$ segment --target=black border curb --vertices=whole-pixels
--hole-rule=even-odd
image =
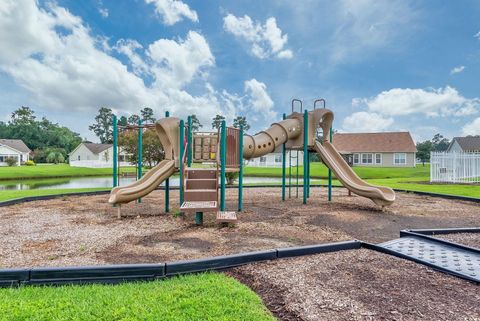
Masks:
[[[470,227],[466,228],[450,228],[428,229],[409,229],[400,231],[400,235],[402,235],[402,232],[409,232],[426,235],[446,234],[465,233],[480,233],[480,227]]]
[[[342,242],[322,244],[288,248],[275,249],[199,259],[153,264],[132,264],[99,266],[55,267],[24,269],[8,269],[0,270],[0,287],[8,287],[24,285],[54,285],[99,283],[108,284],[130,281],[147,281],[184,274],[195,273],[216,270],[223,270],[242,265],[263,261],[269,261],[284,258],[361,248],[362,242],[355,240]]]
[[[409,193],[426,196],[436,197],[440,198],[449,199],[460,200],[473,202],[480,203],[480,198],[471,197],[467,196],[454,195],[446,194],[434,193],[430,192],[416,191],[400,189],[392,189],[397,192]]]

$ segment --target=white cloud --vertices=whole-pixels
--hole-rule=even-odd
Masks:
[[[478,32],[474,35],[475,38],[480,39],[480,31]]]
[[[153,3],[155,7],[155,12],[161,17],[164,24],[167,25],[173,25],[183,19],[183,17],[189,19],[194,22],[198,22],[198,16],[196,11],[192,10],[188,5],[183,2],[179,0],[145,0],[146,3],[149,4]]]
[[[251,106],[250,117],[257,121],[258,119],[257,115],[262,115],[262,118],[267,119],[273,119],[277,116],[273,109],[274,104],[273,101],[268,94],[266,90],[266,85],[262,82],[260,82],[253,78],[253,79],[245,81],[244,85],[245,91],[249,97],[247,102],[247,106]]]
[[[356,106],[365,105],[370,112],[375,112],[383,115],[394,116],[399,116],[417,114],[424,114],[431,117],[440,116],[446,117],[451,116],[465,116],[477,113],[480,106],[480,98],[469,99],[464,97],[454,88],[447,86],[444,88],[432,89],[434,88],[424,89],[396,88],[381,92],[380,94],[372,98],[365,98],[361,99],[357,98],[352,100],[352,105]]]
[[[98,10],[100,14],[103,18],[107,18],[109,16],[109,12],[108,9],[104,8],[99,8]]]
[[[453,74],[451,75],[463,72],[465,68],[465,66],[461,65],[463,66],[454,67],[450,72],[450,74]]]
[[[224,29],[239,38],[244,40],[251,45],[251,52],[254,56],[263,59],[271,57],[276,57],[282,59],[289,59],[293,57],[293,51],[284,48],[288,41],[288,37],[287,34],[282,34],[282,30],[277,26],[276,19],[273,17],[268,18],[264,25],[260,22],[254,22],[247,14],[243,17],[237,17],[231,14],[224,17]]]
[[[192,81],[193,77],[201,72],[201,68],[215,65],[215,60],[207,42],[203,36],[196,32],[190,31],[184,41],[175,42],[174,40],[164,39],[157,40],[148,47],[147,54],[152,61],[155,68],[153,69],[158,85],[167,86],[175,85],[176,86],[181,86]]]
[[[54,4],[42,9],[32,0],[5,0],[0,3],[0,43],[4,44],[0,53],[0,71],[10,76],[27,94],[36,107],[49,111],[55,110],[70,114],[85,115],[83,119],[71,120],[77,127],[79,122],[85,125],[91,121],[100,106],[106,106],[121,114],[137,113],[141,106],[150,106],[159,117],[167,109],[175,116],[182,117],[195,113],[203,124],[209,124],[214,114],[223,114],[230,120],[238,110],[249,112],[247,102],[253,106],[253,112],[258,119],[271,115],[273,103],[267,93],[265,84],[252,79],[245,84],[245,96],[240,96],[225,91],[217,92],[208,82],[208,69],[215,66],[215,59],[205,38],[197,32],[190,31],[184,40],[161,39],[144,46],[134,39],[122,39],[110,47],[105,39],[92,36],[80,18],[73,15],[65,9]],[[114,57],[112,53],[119,53],[128,58],[126,64]],[[194,96],[184,88],[191,85],[198,91]]]
[[[462,134],[466,136],[469,135],[480,135],[480,117],[477,118],[471,122],[463,126],[462,130]]]
[[[331,60],[336,63],[342,63],[351,62],[359,59],[364,56],[393,45],[397,45],[404,42],[399,39],[404,35],[408,35],[410,31],[414,28],[418,13],[409,5],[408,1],[400,0],[383,1],[367,0],[343,0],[338,2],[338,4],[335,21],[338,21],[339,25],[333,34],[329,46]]]
[[[367,112],[362,111],[360,112],[356,112],[345,118],[343,122],[342,127],[343,131],[348,132],[373,132],[384,131],[388,129],[394,122],[393,118],[389,117],[387,118],[377,113]]]

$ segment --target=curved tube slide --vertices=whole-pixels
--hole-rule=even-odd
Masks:
[[[114,204],[128,203],[147,195],[157,188],[163,181],[171,176],[175,171],[175,160],[164,160],[149,171],[139,180],[125,187],[117,187],[112,189],[109,200],[109,203]]]

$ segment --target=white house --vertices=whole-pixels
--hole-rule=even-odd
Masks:
[[[19,166],[26,161],[30,159],[30,155],[31,151],[25,144],[22,140],[18,139],[0,139],[0,166],[7,166],[6,159],[10,158],[14,158]]]
[[[463,153],[461,152],[472,153],[480,153],[480,136],[467,136],[465,137],[454,137],[451,142],[447,150],[448,153],[452,152]]]
[[[106,168],[113,166],[113,144],[101,144],[85,142],[81,142],[69,155],[69,160],[70,166],[77,167],[83,167]],[[125,153],[121,152],[121,149],[119,147],[119,166],[132,166],[132,164],[128,161],[128,157]]]
[[[276,149],[275,152],[259,157],[252,159],[247,161],[245,165],[255,167],[282,167],[282,154],[280,149]],[[303,152],[301,151],[294,151],[287,150],[286,155],[286,167],[290,167],[290,160],[293,167],[297,165],[297,154],[298,156],[298,165],[301,166],[303,165]]]

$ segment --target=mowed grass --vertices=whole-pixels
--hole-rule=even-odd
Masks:
[[[95,168],[73,167],[67,164],[59,164],[57,165],[48,165],[26,166],[0,167],[0,180],[47,178],[70,177],[95,176],[107,176],[112,175],[112,168]],[[135,167],[120,167],[120,173],[135,173]]]
[[[269,320],[276,320],[266,308],[259,297],[249,288],[232,278],[219,273],[203,273],[205,274],[189,275],[160,281],[136,283],[126,283],[118,285],[97,285],[46,287],[33,287],[25,286],[20,288],[0,289],[0,320],[34,320],[38,321],[57,320],[163,320]]]
[[[73,193],[88,192],[107,190],[111,189],[99,188],[79,188],[77,189],[49,189],[27,190],[8,190],[0,191],[0,201],[5,201],[19,198],[37,196],[53,195]]]

